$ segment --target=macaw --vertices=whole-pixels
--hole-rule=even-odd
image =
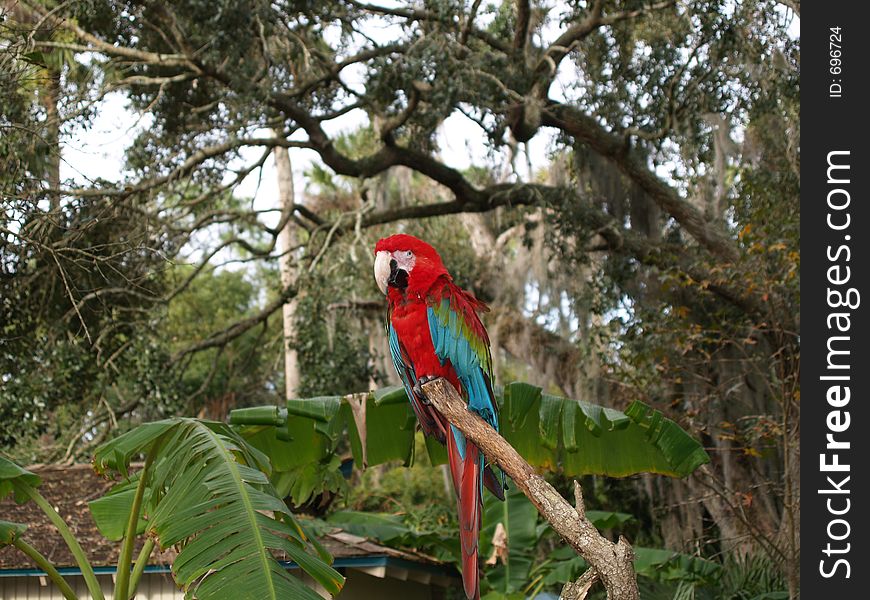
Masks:
[[[456,286],[436,250],[421,240],[405,233],[379,240],[375,248],[374,274],[378,286],[388,301],[386,325],[392,359],[424,434],[435,438],[447,447],[448,460],[458,504],[464,590],[469,599],[479,600],[478,542],[482,513],[482,495],[484,486],[503,501],[505,485],[503,472],[498,478],[481,451],[431,405],[422,390],[421,384],[438,377],[446,379],[466,401],[469,408],[498,430],[498,415],[492,387],[493,374],[489,337],[477,314],[488,311],[488,307],[469,293]]]

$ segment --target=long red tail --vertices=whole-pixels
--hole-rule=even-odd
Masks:
[[[447,433],[447,441],[449,464],[457,496],[459,513],[463,584],[466,595],[469,600],[479,600],[478,542],[481,523],[482,504],[481,473],[481,461],[478,447],[470,442],[466,442],[464,459],[460,455],[451,431]]]

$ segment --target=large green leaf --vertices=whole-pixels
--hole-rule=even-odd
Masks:
[[[327,518],[327,522],[353,534],[388,543],[408,535],[412,532],[398,515],[352,511],[338,511],[332,514]]]
[[[507,562],[500,561],[495,566],[485,569],[485,577],[493,589],[505,594],[522,590],[528,582],[528,576],[534,560],[536,546],[538,539],[537,524],[539,516],[537,510],[516,486],[512,486],[506,493],[504,503],[491,494],[485,493],[484,505],[483,526],[481,530],[479,550],[485,561],[492,551],[492,540],[500,523],[507,535]]]
[[[373,401],[367,403],[366,416],[366,442],[368,465],[382,464],[391,461],[399,460],[408,465],[412,459],[414,448],[414,436],[416,424],[416,419],[407,401],[399,403],[395,402],[390,403]]]
[[[15,540],[18,537],[27,529],[27,525],[0,520],[0,547],[12,544]]]
[[[340,462],[335,455],[337,436],[334,432],[343,420],[340,416],[334,416],[331,423],[324,423],[314,418],[307,418],[295,414],[287,417],[286,421],[281,427],[246,427],[242,431],[250,444],[270,457],[272,468],[272,482],[282,494],[291,496],[297,505],[304,504],[314,495],[325,490],[335,491],[341,478],[338,469]]]
[[[131,511],[136,490],[141,471],[133,475],[130,479],[115,486],[105,495],[87,503],[99,531],[109,540],[118,541],[122,539],[126,530],[128,517]],[[136,533],[140,534],[144,532],[147,524],[140,516]],[[146,496],[150,496],[146,489]]]
[[[143,426],[103,445],[96,451],[95,464],[99,470],[111,469],[124,473],[131,460],[141,453],[154,453],[153,464],[148,475],[144,508],[148,533],[155,535],[162,547],[177,546],[182,548],[172,566],[173,575],[189,596],[202,600],[224,598],[307,598],[317,600],[319,596],[281,566],[272,552],[284,553],[330,593],[339,593],[344,579],[321,559],[305,532],[276,493],[267,476],[271,468],[266,457],[225,424],[178,418]],[[125,482],[116,494],[122,496],[130,484]]]
[[[349,405],[339,397],[332,397],[292,400],[287,403],[287,416],[280,425],[274,427],[274,420],[280,413],[275,410],[263,411],[262,421],[256,421],[257,413],[248,408],[232,412],[230,422],[244,426],[240,431],[251,444],[269,456],[274,470],[272,481],[280,491],[288,493],[295,504],[301,505],[317,494],[337,489],[340,478],[334,455],[345,433],[349,440],[351,452],[357,465],[366,464],[372,466],[398,460],[408,465],[413,457],[415,425],[416,421],[405,396],[404,388],[386,388],[368,395],[365,402],[365,451],[363,453],[362,440]],[[430,453],[436,462],[445,462],[446,455],[433,448]]]
[[[25,483],[32,487],[36,487],[41,484],[41,480],[39,476],[27,470],[0,454],[0,500],[4,499],[9,493],[15,491],[15,502],[22,503],[26,501],[28,497],[15,490],[14,482],[18,482]]]
[[[327,423],[334,417],[338,410],[340,403],[341,397],[337,396],[330,396],[328,397],[319,397],[301,400],[294,400],[287,403],[287,410],[289,414],[313,419],[317,421]]]
[[[495,391],[500,410],[500,432],[531,465],[546,469],[558,469],[571,477],[593,474],[621,477],[646,472],[683,478],[710,460],[700,443],[663,414],[640,402],[634,402],[625,413],[610,408],[542,393],[541,388],[526,383],[516,382]],[[262,421],[253,420],[249,409],[231,413],[230,422],[245,426],[242,432],[254,445],[270,456],[277,472],[289,472],[303,464],[316,463],[324,465],[339,446],[342,431],[347,433],[355,463],[373,465],[398,460],[408,463],[413,458],[415,418],[402,388],[391,387],[373,392],[366,398],[364,416],[365,436],[361,435],[346,399],[324,398],[289,401],[288,416],[278,427],[272,426],[281,413],[276,408],[265,412]],[[434,464],[444,463],[445,453],[431,441],[426,447]],[[318,492],[315,486],[303,486],[303,491]],[[308,499],[293,497],[297,503]]]
[[[709,462],[709,457],[700,445],[681,428],[677,424],[663,416],[662,413],[638,401],[634,401],[624,413],[641,429],[645,431],[646,440],[671,461],[674,471],[683,474],[689,474],[701,465]]]
[[[626,413],[602,406],[541,393],[540,388],[526,384],[513,383],[505,387],[500,415],[500,430],[509,442],[533,465],[548,468],[560,468],[568,476],[591,474],[623,476],[646,472],[683,477],[710,460],[702,446],[675,423],[642,403],[636,401]]]
[[[633,521],[635,517],[631,514],[618,512],[607,511],[587,510],[585,514],[587,519],[592,522],[595,527],[599,529],[611,529],[618,528],[630,521]]]

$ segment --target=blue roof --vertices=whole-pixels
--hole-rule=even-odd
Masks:
[[[399,558],[379,555],[336,558],[332,566],[337,569],[348,568],[391,567],[430,573],[450,577],[459,577],[453,566],[419,563]],[[25,568],[4,569],[0,568],[0,577],[31,576],[47,576],[45,572],[39,569]],[[144,568],[145,573],[167,574],[171,572],[170,565],[149,565]],[[114,575],[117,567],[110,566],[94,567],[95,575]],[[56,569],[62,575],[82,575],[79,567],[64,567]],[[282,566],[289,570],[299,569],[298,563],[290,561],[281,561]]]

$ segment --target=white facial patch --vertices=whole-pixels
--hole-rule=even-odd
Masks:
[[[401,269],[410,274],[416,262],[416,258],[411,251],[397,251],[392,254],[392,258],[396,260],[398,269]]]
[[[405,271],[408,275],[412,271],[416,262],[416,258],[412,251],[400,251],[402,250],[391,253],[384,251],[379,251],[376,255],[374,267],[374,275],[377,284],[382,293],[386,295],[393,270],[390,262],[395,261],[395,269]]]
[[[389,252],[381,251],[376,254],[374,266],[374,276],[377,284],[382,293],[386,295],[387,291],[388,282],[390,274],[390,263],[391,257]]]

